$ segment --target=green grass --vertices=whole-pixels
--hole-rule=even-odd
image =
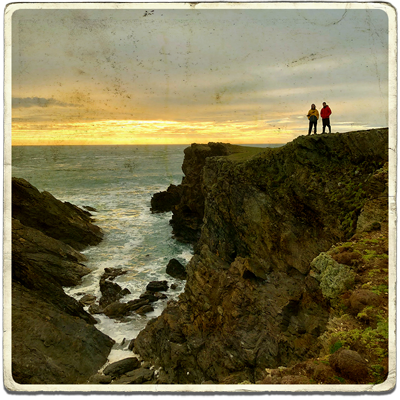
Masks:
[[[236,162],[242,162],[247,160],[259,154],[273,151],[278,149],[280,148],[267,148],[251,147],[235,145],[230,145],[229,150],[233,153],[225,157],[228,158],[226,159]]]

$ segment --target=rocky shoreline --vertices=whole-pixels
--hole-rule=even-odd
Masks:
[[[122,323],[133,313],[143,315],[154,310],[152,303],[168,297],[165,293],[170,287],[166,281],[149,282],[140,298],[124,302],[119,301],[130,291],[119,286],[113,279],[128,272],[119,268],[105,268],[99,282],[101,295],[99,299],[83,292],[78,300],[66,295],[63,288],[80,285],[82,277],[92,272],[85,264],[86,258],[80,251],[89,246],[97,245],[103,239],[103,232],[95,224],[90,211],[97,211],[88,205],[83,210],[67,202],[61,202],[47,192],[40,192],[23,178],[12,178],[12,376],[17,384],[80,384],[92,381],[98,370],[105,365],[111,349],[116,342],[96,329],[96,314],[103,314]],[[167,273],[179,279],[185,279],[185,268],[176,260],[171,260],[167,267]],[[133,339],[129,348],[133,349]]]
[[[79,251],[89,245],[98,244],[102,239],[103,234],[100,228],[93,224],[90,214],[68,203],[63,203],[46,192],[41,193],[24,179],[13,178],[12,183],[12,369],[13,379],[20,384],[50,384],[83,383],[105,363],[114,341],[95,328],[96,321],[91,315],[85,312],[81,304],[65,294],[63,287],[74,286],[90,271],[83,263],[86,258]]]
[[[151,212],[172,212],[173,237],[194,244],[195,254],[186,268],[173,259],[167,266],[167,273],[187,283],[178,301],[170,301],[161,316],[150,321],[130,345],[132,357],[113,363],[100,372],[114,341],[96,329],[93,314],[101,313],[121,321],[131,313],[147,313],[168,288],[167,282],[151,282],[140,298],[124,303],[119,301],[127,294],[113,279],[125,271],[106,268],[100,280],[101,299],[82,297],[79,302],[66,295],[61,287],[76,285],[89,270],[84,264],[85,258],[80,252],[85,246],[99,244],[103,233],[93,222],[90,213],[68,203],[62,203],[46,192],[40,193],[25,180],[13,178],[13,242],[12,247],[13,377],[17,383],[164,384],[336,384],[384,382],[388,373],[388,128],[340,134],[300,137],[282,147],[259,149],[220,143],[194,144],[186,149],[182,168],[185,174],[182,184],[153,195]],[[89,306],[89,314],[82,306]]]

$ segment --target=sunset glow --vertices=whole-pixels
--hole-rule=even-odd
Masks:
[[[320,111],[323,100],[332,108],[331,124],[334,133],[388,126],[389,116],[388,93],[388,16],[378,5],[362,5],[349,7],[338,3],[330,9],[318,5],[281,9],[268,5],[218,9],[201,3],[195,7],[182,5],[177,8],[155,8],[153,13],[146,12],[145,5],[125,5],[117,10],[105,4],[103,9],[50,5],[45,8],[18,9],[12,16],[12,75],[9,102],[12,106],[12,145],[180,144],[203,143],[211,141],[238,144],[286,143],[308,132],[307,112],[313,102]]]
[[[195,142],[202,143],[221,141],[236,144],[251,144],[270,143],[285,143],[292,140],[294,132],[290,130],[284,131],[272,128],[267,128],[261,123],[230,122],[215,124],[206,122],[189,124],[185,122],[167,121],[139,121],[131,120],[125,121],[112,120],[108,121],[99,121],[64,124],[54,124],[43,126],[36,124],[13,124],[13,145],[98,145],[115,144],[119,145],[140,144],[190,144]]]

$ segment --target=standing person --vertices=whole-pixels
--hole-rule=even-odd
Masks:
[[[316,129],[317,131],[317,122],[319,118],[319,113],[315,106],[315,104],[312,104],[307,116],[309,120],[309,130],[308,135],[310,135],[312,130],[313,125],[314,127],[314,134],[317,134]]]
[[[330,118],[329,118],[332,113],[330,108],[329,107],[326,103],[327,102],[324,102],[322,103],[323,107],[321,110],[321,116],[323,124],[323,130],[322,134],[326,133],[325,132],[325,127],[328,127],[329,129],[329,133],[331,133]]]

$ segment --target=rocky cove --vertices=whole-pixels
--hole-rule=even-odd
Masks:
[[[89,213],[70,204],[59,202],[48,193],[40,193],[23,179],[13,180],[13,267],[12,335],[13,377],[17,383],[214,384],[316,384],[381,383],[387,378],[388,370],[388,128],[348,133],[300,137],[282,147],[262,149],[218,143],[194,144],[186,149],[182,168],[185,176],[181,184],[153,195],[152,212],[172,211],[173,236],[178,240],[193,243],[195,254],[182,273],[186,281],[185,289],[177,301],[170,301],[161,315],[149,322],[132,343],[132,357],[98,372],[105,363],[113,341],[96,329],[94,316],[84,311],[82,305],[64,293],[62,287],[76,284],[82,276],[88,273],[81,250],[87,245],[96,245],[102,238],[102,231],[94,225]],[[104,291],[115,295],[103,309],[113,304],[116,311],[121,292],[112,282],[115,271],[106,271],[103,281]],[[154,292],[123,306],[128,313],[150,305]]]

